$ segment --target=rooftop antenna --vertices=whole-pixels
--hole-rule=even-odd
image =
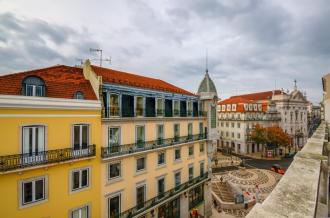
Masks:
[[[102,66],[102,61],[109,61],[111,64],[111,58],[107,58],[103,59],[102,57],[103,53],[103,50],[101,49],[94,48],[90,48],[90,52],[95,52],[100,54],[100,58],[98,59],[90,59],[93,60],[99,60],[99,64],[101,68]]]
[[[297,88],[297,80],[295,78],[294,83],[294,89],[296,92]]]
[[[208,72],[208,51],[206,48],[206,61],[205,65],[206,63],[205,68],[207,74]]]
[[[79,64],[75,66],[81,66],[82,66],[84,61],[84,59],[82,58],[76,58],[76,61],[80,63],[80,65]]]

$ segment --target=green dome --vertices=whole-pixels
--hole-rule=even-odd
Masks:
[[[217,92],[216,87],[214,84],[212,80],[209,76],[208,71],[206,71],[204,79],[202,81],[199,86],[197,94],[206,93],[215,93],[216,97],[217,96]]]

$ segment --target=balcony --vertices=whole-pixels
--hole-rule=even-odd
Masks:
[[[187,191],[197,185],[207,181],[208,179],[208,173],[204,173],[204,174],[186,182],[166,192],[160,194],[160,195],[146,201],[142,203],[140,203],[136,206],[121,213],[119,217],[124,218],[137,217],[138,215],[142,215],[142,213],[149,209],[156,207],[160,205],[165,201],[171,198],[179,195]],[[201,202],[195,202],[196,204]]]
[[[101,154],[102,158],[107,158],[114,157],[141,152],[155,149],[162,148],[178,144],[187,143],[195,141],[204,140],[207,138],[207,134],[198,134],[194,135],[190,135],[186,136],[169,138],[165,139],[159,139],[152,141],[142,142],[140,141],[136,143],[121,145],[112,145],[109,147],[102,147],[101,150]]]
[[[188,110],[188,111],[184,113],[179,113],[182,112],[178,109],[171,109],[171,112],[167,113],[166,113],[164,109],[158,109],[146,107],[144,108],[140,108],[120,107],[116,106],[116,107],[103,108],[102,111],[102,118],[122,118],[139,117],[137,118],[145,117],[149,117],[147,118],[154,117],[186,117],[206,117],[208,112],[204,111],[194,111]]]
[[[95,145],[90,145],[85,149],[75,150],[72,148],[59,149],[39,152],[37,153],[32,153],[18,154],[12,155],[0,156],[0,172],[3,172],[30,167],[55,163],[72,160],[89,157],[95,156],[96,152]]]

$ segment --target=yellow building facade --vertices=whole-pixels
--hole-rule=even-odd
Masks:
[[[47,218],[59,218],[66,217],[75,218],[160,217],[188,217],[194,212],[206,217],[211,215],[210,174],[210,164],[216,137],[216,110],[217,94],[210,89],[211,82],[207,73],[199,88],[198,94],[194,94],[160,80],[94,66],[87,61],[82,68],[62,66],[57,66],[15,74],[0,77],[0,135],[3,140],[3,145],[0,149],[0,195],[7,197],[1,199],[1,217]]]
[[[101,140],[101,105],[94,94],[93,100],[79,100],[68,94],[75,89],[66,91],[66,98],[56,98],[61,95],[52,89],[61,84],[57,81],[53,81],[49,86],[49,75],[38,72],[36,76],[32,71],[29,75],[21,74],[0,78],[14,85],[18,75],[22,77],[15,87],[21,90],[26,88],[20,86],[31,85],[33,93],[19,95],[14,92],[8,93],[10,88],[0,90],[0,134],[3,141],[0,152],[0,193],[1,217],[8,218],[85,217],[100,217],[100,181],[98,176],[100,170],[98,158]],[[36,86],[34,78],[43,82],[46,92],[36,94]],[[77,74],[69,72],[65,66],[49,70],[51,74],[60,70],[70,76]],[[75,87],[82,93],[88,90]],[[24,79],[32,83],[25,84]],[[52,97],[47,96],[48,90]]]

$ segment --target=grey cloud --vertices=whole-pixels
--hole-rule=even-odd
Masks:
[[[19,18],[10,13],[0,14],[0,28],[2,41],[4,45],[0,45],[0,55],[1,61],[0,72],[8,73],[8,71],[25,70],[33,67],[33,68],[53,65],[58,64],[67,64],[71,65],[75,64],[74,58],[68,58],[66,52],[67,49],[74,51],[76,57],[86,56],[90,46],[98,47],[98,43],[89,38],[87,34],[83,34],[65,26],[54,25],[38,19]],[[48,44],[49,42],[54,44],[56,46],[62,46],[65,48],[57,48]]]

